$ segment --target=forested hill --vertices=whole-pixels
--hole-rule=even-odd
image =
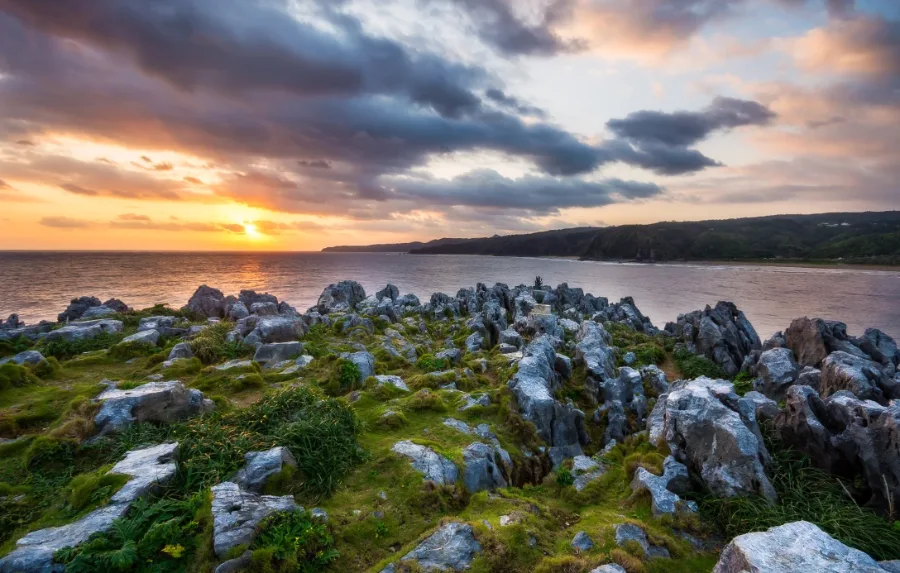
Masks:
[[[526,234],[474,239],[443,239],[408,249],[412,254],[479,254],[484,255],[577,257],[589,260],[650,261],[707,260],[813,260],[881,264],[900,264],[900,211],[874,213],[836,213],[809,215],[789,215],[693,222],[664,222],[646,225],[629,225],[601,228],[577,228]],[[385,251],[401,251],[402,244],[389,248],[369,249]]]
[[[451,243],[472,241],[474,239],[452,238],[443,238],[426,242],[418,242],[386,244],[363,245],[349,246],[333,246],[322,249],[323,252],[370,252],[407,253],[413,250],[424,248],[429,248]]]

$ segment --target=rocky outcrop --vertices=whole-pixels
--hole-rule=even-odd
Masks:
[[[670,557],[669,552],[663,547],[651,544],[642,528],[630,523],[623,523],[615,526],[615,541],[618,546],[622,547],[626,546],[630,543],[636,543],[641,547],[645,558],[666,558]]]
[[[160,338],[160,333],[156,330],[142,330],[124,338],[119,344],[128,345],[128,344],[149,346],[154,347],[158,345]]]
[[[585,321],[581,325],[576,337],[575,353],[574,357],[576,364],[584,364],[588,374],[594,379],[596,383],[615,376],[615,352],[611,346],[612,338],[601,324],[591,321]]]
[[[764,532],[757,532],[741,535],[732,540],[723,550],[712,573],[794,573],[801,572],[842,573],[885,573],[876,561],[864,553],[840,543],[811,522],[799,521],[772,528]]]
[[[319,298],[316,306],[310,309],[318,312],[322,314],[345,312],[350,312],[354,310],[357,304],[366,298],[365,290],[358,282],[350,280],[346,280],[335,284],[331,284],[325,288]]]
[[[282,496],[261,495],[241,489],[235,482],[225,482],[212,487],[213,545],[216,556],[220,559],[224,559],[234,547],[250,544],[259,533],[259,525],[263,519],[277,512],[302,511],[290,495]]]
[[[418,472],[422,473],[426,481],[431,481],[439,485],[453,485],[458,478],[459,474],[455,464],[446,458],[438,454],[429,448],[415,444],[407,439],[396,443],[390,450],[409,459],[412,466]]]
[[[574,478],[573,485],[577,491],[582,491],[589,484],[606,473],[606,467],[587,456],[581,455],[573,458],[572,474]]]
[[[70,341],[92,339],[103,334],[116,334],[122,331],[124,325],[121,321],[109,319],[99,319],[90,321],[72,323],[64,327],[47,332],[42,338],[47,341],[59,340]]]
[[[215,318],[223,318],[226,314],[226,302],[224,294],[219,290],[205,285],[201,285],[190,298],[186,306],[181,309],[184,311],[196,315]]]
[[[441,571],[463,571],[467,569],[477,553],[481,551],[481,546],[475,537],[471,525],[458,522],[451,522],[442,526],[414,549],[403,557],[401,561],[414,561],[421,570],[426,572]]]
[[[94,511],[77,521],[60,527],[53,527],[29,533],[16,542],[16,548],[0,560],[0,573],[49,573],[65,570],[61,564],[53,563],[53,555],[62,548],[79,546],[89,539],[93,534],[109,530],[117,519],[124,517],[131,505],[135,500],[148,494],[174,477],[177,471],[175,460],[178,443],[166,443],[155,446],[131,451],[111,469],[110,473],[126,475],[132,478],[110,499],[109,504]]]
[[[233,481],[244,490],[260,493],[264,488],[269,478],[281,472],[287,466],[297,468],[297,462],[288,448],[279,446],[266,451],[259,451],[249,452],[244,455],[245,465],[236,475]]]
[[[39,351],[33,350],[27,350],[10,357],[0,358],[0,365],[9,362],[19,365],[38,366],[48,362],[44,356]]]
[[[605,420],[606,424],[606,429],[604,437],[604,445],[613,441],[621,442],[626,436],[643,428],[648,412],[648,404],[644,391],[643,382],[640,372],[628,367],[621,367],[618,377],[605,379],[599,387],[599,393],[602,398],[602,403],[593,416],[596,423],[600,423]]]
[[[888,399],[900,398],[900,388],[893,377],[888,377],[882,369],[881,365],[873,361],[841,351],[834,351],[821,362],[820,391],[824,397],[842,390],[847,390],[857,397],[864,400],[874,400],[885,404]]]
[[[652,334],[657,333],[658,330],[647,317],[643,315],[637,307],[632,297],[625,297],[618,302],[607,306],[593,316],[593,320],[601,319],[602,321],[619,323],[628,326],[636,331]]]
[[[395,358],[399,358],[405,360],[410,363],[415,363],[418,357],[416,347],[405,338],[396,330],[389,328],[385,330],[385,339],[382,344],[382,348],[391,356]]]
[[[800,373],[800,368],[794,359],[792,350],[785,348],[775,348],[762,352],[756,366],[756,371],[759,378],[754,383],[754,388],[765,396],[777,401],[782,400],[788,387],[796,383]]]
[[[127,310],[127,305],[116,299],[110,299],[104,304],[96,297],[83,296],[72,299],[66,309],[58,315],[58,322],[65,323],[85,318],[96,318],[118,312],[123,312]]]
[[[887,407],[872,401],[862,400],[845,391],[840,391],[824,399],[809,386],[795,386],[788,389],[785,409],[775,418],[775,430],[785,444],[809,456],[814,464],[832,474],[851,478],[860,474],[872,496],[871,504],[885,508],[889,505],[888,494],[895,499],[900,499],[900,404],[895,403]]]
[[[371,353],[364,351],[359,351],[352,353],[342,353],[339,358],[352,362],[359,369],[359,377],[358,382],[362,383],[369,377],[375,375],[375,358]]]
[[[630,488],[636,493],[647,491],[651,497],[651,508],[654,516],[667,515],[672,515],[680,511],[697,512],[697,507],[695,503],[682,501],[678,494],[684,493],[690,489],[690,479],[687,467],[675,460],[671,455],[664,460],[663,475],[657,476],[641,466],[636,470]]]
[[[559,402],[554,397],[554,392],[559,388],[559,375],[555,370],[556,356],[551,337],[544,335],[536,339],[526,348],[517,372],[508,384],[514,395],[522,417],[534,424],[540,437],[550,446],[548,453],[556,465],[564,459],[582,454],[581,446],[590,442],[584,427],[584,413],[572,405]]]
[[[301,342],[294,341],[288,342],[280,342],[264,344],[258,346],[253,358],[253,360],[261,364],[268,365],[272,365],[297,358],[303,353],[304,346]]]
[[[732,302],[718,302],[715,307],[710,307],[679,316],[676,323],[667,323],[665,330],[682,341],[687,349],[693,353],[702,355],[720,366],[726,375],[734,376],[740,372],[744,362],[752,352],[762,349],[761,342],[755,330],[745,316]]]
[[[480,442],[476,442],[466,447],[463,451],[463,458],[465,466],[463,482],[467,490],[472,493],[484,490],[492,491],[498,488],[508,487],[509,468],[506,467],[499,452],[495,451],[499,446],[492,447]]]
[[[185,359],[189,359],[194,356],[193,352],[189,343],[185,342],[180,342],[173,347],[170,352],[168,356],[168,360]]]
[[[305,335],[308,329],[304,320],[298,317],[290,316],[270,316],[257,318],[252,316],[247,319],[245,325],[253,325],[252,329],[243,339],[244,343],[253,346],[265,344],[284,342],[293,342]]]
[[[130,390],[120,390],[112,387],[102,392],[97,399],[102,405],[94,420],[97,427],[104,433],[118,431],[134,423],[147,422],[171,423],[193,415],[210,411],[215,408],[213,402],[205,398],[199,390],[187,389],[180,381],[151,382]]]
[[[691,381],[678,381],[670,387],[669,393],[660,396],[648,423],[651,443],[666,442],[676,460],[687,465],[690,469],[698,474],[713,494],[722,497],[758,494],[774,501],[776,494],[765,472],[769,456],[761,437],[756,419],[754,403],[735,394],[730,382],[702,377]]]

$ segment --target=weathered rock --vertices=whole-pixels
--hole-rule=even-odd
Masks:
[[[472,429],[465,422],[452,418],[445,418],[443,421],[443,425],[444,425],[465,434],[472,434]]]
[[[228,306],[226,317],[232,320],[236,321],[247,317],[250,315],[250,311],[244,303],[240,301],[237,301]]]
[[[617,564],[605,564],[590,571],[590,573],[628,573],[625,569]]]
[[[411,363],[415,363],[418,357],[418,353],[414,345],[405,338],[397,331],[393,329],[387,329],[385,332],[385,339],[381,347],[393,357],[403,359]]]
[[[233,481],[243,489],[257,493],[261,493],[267,482],[272,476],[281,472],[285,466],[297,467],[297,462],[287,447],[275,447],[266,451],[249,452],[244,455],[245,465],[236,475]]]
[[[19,539],[14,550],[0,559],[0,573],[55,573],[65,570],[61,564],[53,563],[53,554],[66,547],[75,547],[87,541],[93,534],[109,530],[117,519],[125,516],[133,501],[151,492],[155,488],[168,482],[176,473],[175,455],[178,443],[168,443],[128,452],[124,458],[111,469],[110,473],[127,475],[132,478],[112,497],[107,505],[95,510],[75,522],[59,527],[53,527],[32,532]]]
[[[522,339],[521,335],[512,328],[507,328],[509,329],[504,330],[499,333],[499,343],[503,344],[507,344],[514,347],[518,349],[522,346]]]
[[[184,359],[188,359],[194,356],[189,343],[185,342],[182,342],[175,345],[169,353],[168,360]]]
[[[843,573],[885,573],[876,561],[864,553],[846,546],[833,538],[811,523],[799,521],[772,528],[764,532],[757,532],[741,535],[732,540],[723,550],[713,573],[796,573],[800,572]]]
[[[770,398],[777,401],[783,398],[787,388],[797,382],[800,372],[800,367],[795,361],[791,350],[787,348],[772,348],[761,353],[756,368],[759,379],[754,385],[756,390]]]
[[[475,442],[466,447],[463,451],[463,458],[465,466],[463,482],[467,490],[472,493],[484,490],[492,491],[498,488],[508,487],[508,480],[504,474],[508,475],[508,467],[506,469],[495,448],[479,442]]]
[[[574,479],[573,485],[577,491],[582,491],[591,482],[597,479],[606,473],[607,469],[603,465],[584,455],[573,457],[573,465],[572,472]]]
[[[439,571],[463,571],[467,569],[477,553],[481,552],[481,546],[475,538],[472,527],[468,524],[457,522],[451,522],[444,525],[409,553],[402,558],[403,561],[415,561],[422,571],[428,572]]]
[[[835,351],[830,354],[822,361],[820,379],[820,391],[823,396],[827,396],[841,390],[847,390],[860,399],[884,402],[888,399],[900,398],[900,393],[893,387],[893,380],[887,377],[879,364],[867,359],[858,357],[842,351]]]
[[[261,364],[270,365],[297,358],[303,353],[304,345],[300,342],[293,341],[289,342],[282,342],[263,344],[258,347],[254,355],[253,360]]]
[[[401,377],[393,375],[376,375],[375,378],[378,385],[389,385],[404,391],[409,391],[409,389]]]
[[[133,344],[151,346],[157,346],[160,338],[160,333],[156,330],[143,330],[124,338],[120,344]]]
[[[215,366],[215,370],[220,371],[226,371],[240,369],[252,369],[253,365],[251,360],[234,359],[226,362],[219,365]]]
[[[55,340],[61,340],[70,341],[92,339],[103,334],[115,334],[121,332],[123,328],[123,324],[121,321],[109,319],[101,319],[97,320],[72,323],[64,327],[48,332],[44,335],[44,340],[50,341]]]
[[[120,311],[105,305],[101,305],[99,306],[94,306],[86,309],[77,320],[89,320],[107,317],[118,313]]]
[[[369,377],[375,375],[375,358],[371,353],[362,351],[351,353],[341,353],[340,358],[349,361],[356,365],[359,371],[359,382],[362,383]]]
[[[429,448],[415,444],[407,439],[395,444],[392,448],[393,452],[410,459],[412,467],[423,474],[425,480],[441,485],[450,485],[456,482],[459,474],[455,464],[446,458],[439,455]]]
[[[651,497],[651,509],[655,516],[668,514],[672,515],[680,511],[696,511],[696,504],[684,503],[677,494],[685,492],[690,486],[690,480],[687,467],[675,460],[671,455],[664,460],[664,471],[662,476],[656,476],[641,466],[636,470],[631,485],[632,491],[636,492],[647,491]]]
[[[665,330],[682,340],[690,351],[704,356],[720,366],[728,376],[735,376],[740,370],[747,356],[763,347],[755,330],[745,316],[732,302],[719,302],[714,308],[708,306],[702,311],[695,311],[678,317],[677,323],[667,323]]]
[[[455,348],[451,348],[438,352],[435,356],[436,359],[446,361],[446,363],[452,366],[455,366],[460,364],[462,358],[462,354],[459,349]]]
[[[481,333],[473,332],[466,338],[465,343],[466,351],[469,353],[474,353],[484,349],[485,345],[485,340]]]
[[[801,371],[797,380],[797,385],[803,385],[808,386],[814,389],[818,392],[821,391],[821,370],[812,367],[806,366]]]
[[[273,513],[302,510],[294,501],[292,496],[280,496],[259,495],[242,489],[234,482],[225,482],[212,487],[213,540],[215,553],[220,559],[224,559],[232,548],[242,545],[249,545],[259,533],[258,528],[261,521]]]
[[[183,310],[202,316],[221,318],[225,316],[225,297],[220,290],[205,285],[201,285],[190,298]]]
[[[765,421],[773,420],[780,413],[780,409],[775,401],[765,396],[761,393],[756,391],[752,391],[745,394],[744,398],[752,402],[755,408],[757,419]]]
[[[630,542],[634,542],[641,546],[645,557],[650,558],[669,558],[669,553],[665,548],[652,545],[648,540],[645,532],[639,527],[629,523],[619,524],[615,526],[615,541],[617,545],[624,546]]]
[[[275,316],[279,314],[277,304],[272,302],[255,302],[249,308],[250,314],[261,316]]]
[[[640,371],[641,379],[644,384],[648,386],[658,395],[668,392],[669,386],[666,375],[660,368],[655,365],[641,367]]]
[[[93,421],[102,432],[118,431],[131,424],[149,421],[164,423],[171,423],[215,408],[211,400],[206,399],[200,391],[193,389],[187,389],[180,381],[151,382],[130,390],[122,390],[110,388],[102,392],[96,399],[103,405]]]
[[[785,332],[786,347],[792,350],[797,361],[802,366],[809,366],[818,368],[829,354],[836,351],[843,351],[861,358],[868,358],[865,352],[856,347],[849,339],[846,332],[846,325],[836,321],[828,321],[821,319],[811,319],[805,317],[794,320]]]
[[[753,401],[737,397],[729,382],[702,377],[692,381],[679,381],[671,386],[669,393],[660,397],[648,422],[648,428],[651,441],[665,440],[675,458],[697,473],[716,496],[729,497],[756,493],[774,501],[776,494],[764,470],[769,457],[759,432]]]
[[[306,324],[300,317],[286,316],[272,316],[270,317],[262,317],[257,320],[255,328],[245,337],[244,342],[247,344],[254,345],[284,342],[293,342],[305,335],[308,330]]]
[[[38,351],[34,350],[28,350],[19,353],[11,357],[0,358],[0,364],[4,364],[8,362],[11,362],[18,365],[28,365],[35,366],[47,363],[48,362],[44,356]]]
[[[594,542],[588,534],[584,531],[579,531],[572,540],[570,544],[573,549],[577,552],[583,552],[588,551],[594,547]]]
[[[575,362],[584,364],[590,376],[601,382],[607,378],[615,377],[616,373],[615,366],[615,354],[611,346],[612,338],[600,324],[590,321],[584,321],[581,326],[576,336]]]
[[[396,301],[399,296],[399,289],[395,286],[389,283],[385,288],[379,291],[375,295],[379,301],[386,298],[392,302]]]
[[[873,360],[885,365],[892,364],[896,367],[900,367],[900,351],[895,341],[889,336],[878,329],[870,328],[865,331],[863,337],[856,341],[859,348],[867,354]]]
[[[486,394],[481,394],[479,395],[471,396],[466,396],[462,404],[459,408],[460,411],[464,411],[476,407],[485,407],[490,406],[491,402],[490,397]]]
[[[58,322],[65,323],[71,321],[77,320],[83,316],[86,311],[93,307],[99,307],[102,303],[98,298],[94,297],[82,296],[71,300],[66,310],[58,315]]]
[[[355,309],[356,304],[360,302],[366,298],[365,290],[358,282],[347,280],[327,286],[318,300],[316,307],[309,310],[315,310],[322,314],[326,314],[338,312],[349,312]]]

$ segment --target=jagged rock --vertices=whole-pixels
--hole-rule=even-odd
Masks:
[[[866,353],[871,359],[884,365],[892,364],[896,367],[900,367],[900,351],[895,341],[890,336],[877,329],[871,328],[866,330],[863,336],[856,341],[860,349]]]
[[[512,328],[508,328],[499,333],[499,344],[507,344],[516,348],[517,349],[522,347],[522,336]]]
[[[605,564],[590,571],[590,573],[627,573],[627,571],[623,568],[617,564]]]
[[[0,330],[6,330],[17,329],[26,326],[24,322],[20,321],[18,313],[13,313],[8,316],[8,318],[0,324]]]
[[[395,300],[395,305],[403,309],[416,308],[421,306],[420,301],[416,295],[410,293],[405,295],[401,296]]]
[[[785,348],[787,343],[783,332],[778,331],[770,338],[763,343],[763,351],[765,351],[776,348]]]
[[[577,552],[583,552],[588,551],[594,547],[594,542],[588,534],[584,531],[579,531],[572,540],[570,544],[573,549]]]
[[[386,298],[392,302],[396,301],[399,296],[399,289],[395,286],[389,283],[385,288],[377,292],[375,296],[380,301]]]
[[[637,358],[634,352],[629,352],[624,355],[622,359],[625,364],[629,366],[634,363],[637,359]]]
[[[834,475],[846,477],[862,476],[873,497],[871,504],[888,508],[887,490],[895,500],[900,497],[900,404],[893,402],[891,406],[885,407],[873,401],[860,400],[847,391],[840,391],[823,400],[813,389],[805,386],[793,386],[787,393],[785,409],[775,418],[775,430],[785,444],[809,456],[814,464]]]
[[[263,490],[269,478],[283,470],[285,465],[297,468],[297,462],[287,447],[275,447],[266,451],[249,452],[244,455],[245,465],[236,475],[233,481],[243,489],[259,493]]]
[[[132,477],[112,498],[107,505],[91,512],[83,518],[64,526],[47,528],[29,533],[16,542],[16,548],[0,560],[0,573],[53,573],[64,570],[61,564],[53,563],[53,554],[66,547],[75,547],[85,542],[95,533],[108,531],[116,520],[125,516],[133,501],[148,494],[157,487],[166,483],[176,474],[177,469],[174,461],[178,443],[167,443],[128,452],[109,472]]]
[[[302,343],[294,341],[289,342],[284,342],[264,344],[258,347],[254,355],[253,360],[261,364],[271,365],[296,358],[302,354],[304,347]]]
[[[375,378],[378,385],[390,385],[401,390],[406,391],[410,390],[401,377],[392,375],[376,375]]]
[[[637,307],[632,297],[625,297],[618,302],[611,305],[606,305],[592,318],[600,320],[619,323],[628,326],[637,332],[654,333],[658,332],[650,320],[641,313]],[[601,299],[604,303],[606,299]]]
[[[119,344],[135,344],[151,346],[157,346],[160,338],[160,333],[156,330],[143,330],[124,338]]]
[[[537,303],[537,302],[531,294],[527,292],[523,292],[514,298],[514,322],[519,323],[525,320],[530,315]]]
[[[444,525],[410,552],[403,557],[402,561],[415,561],[419,568],[424,572],[443,571],[463,571],[467,569],[477,553],[481,552],[481,546],[475,538],[471,525],[458,522],[451,522]]]
[[[385,332],[385,339],[381,347],[393,357],[403,359],[411,363],[415,363],[418,357],[418,353],[414,345],[404,338],[400,333],[393,329],[387,329]]]
[[[656,476],[643,467],[637,469],[631,483],[631,489],[635,492],[648,491],[651,497],[651,509],[655,516],[668,514],[673,515],[679,511],[697,511],[695,504],[683,502],[677,493],[684,493],[690,486],[690,479],[687,467],[675,460],[671,455],[664,460],[663,476]]]
[[[879,364],[867,359],[858,357],[842,351],[835,351],[830,354],[822,361],[820,379],[821,395],[826,396],[842,390],[847,390],[860,399],[883,402],[887,399],[900,398],[900,390],[894,387],[893,380],[887,377]]]
[[[360,328],[368,335],[374,334],[375,329],[373,321],[369,318],[360,316],[356,314],[347,314],[339,321],[339,329],[342,334],[345,334],[355,329]]]
[[[800,368],[794,359],[792,350],[785,348],[772,348],[761,353],[756,367],[759,378],[754,384],[755,389],[770,398],[777,401],[782,399],[788,387],[797,382],[800,372]]]
[[[228,318],[235,321],[248,317],[251,314],[248,308],[242,301],[236,301],[228,307],[228,310],[226,316]]]
[[[612,338],[600,324],[590,321],[584,321],[580,327],[576,337],[575,361],[585,365],[589,375],[599,381],[615,376],[615,355],[611,346]]]
[[[788,573],[807,572],[836,573],[885,573],[876,561],[864,553],[846,546],[833,538],[811,523],[802,520],[771,528],[767,531],[744,534],[733,539],[723,550],[712,573]]]
[[[803,366],[819,367],[826,357],[834,351],[843,351],[861,358],[869,358],[866,354],[849,341],[846,332],[846,325],[836,321],[827,321],[819,318],[813,319],[804,317],[794,320],[785,332],[786,346],[792,350],[798,363]]]
[[[745,394],[744,398],[751,401],[754,405],[756,413],[757,419],[766,421],[773,420],[780,413],[780,409],[775,401],[765,396],[761,393],[756,391],[752,391]]]
[[[255,328],[244,338],[244,342],[249,345],[254,345],[284,342],[293,342],[305,335],[308,330],[305,322],[300,317],[286,316],[272,316],[270,317],[260,317],[255,323]]]
[[[452,418],[445,418],[443,421],[443,425],[444,425],[465,434],[471,434],[472,432],[471,428],[463,421]]]
[[[624,524],[619,524],[615,526],[615,541],[618,546],[624,546],[630,542],[635,542],[639,544],[643,550],[645,558],[667,558],[670,556],[668,551],[662,547],[655,546],[649,543],[645,532],[639,527],[632,524],[626,523]]]
[[[483,349],[485,345],[485,341],[483,336],[477,332],[473,332],[466,338],[465,343],[466,351],[469,353],[474,353],[479,351]]]
[[[356,304],[360,302],[366,298],[365,290],[358,282],[346,280],[326,287],[318,300],[317,305],[309,310],[315,310],[321,314],[326,314],[340,312],[349,312],[355,309]]]
[[[606,473],[606,467],[587,456],[581,455],[573,458],[573,464],[572,473],[574,477],[574,481],[573,485],[577,491],[582,491],[591,482],[597,479]]]
[[[716,496],[729,497],[756,493],[774,501],[776,494],[763,468],[770,458],[761,437],[756,419],[754,403],[735,394],[731,383],[702,377],[691,381],[679,381],[672,385],[668,394],[660,396],[648,422],[651,443],[665,440],[675,458],[697,473]]]
[[[278,315],[278,305],[272,302],[255,302],[249,308],[250,314],[261,316],[274,316]]]
[[[466,396],[464,402],[459,408],[460,411],[464,411],[476,407],[485,407],[490,406],[491,402],[490,397],[486,393],[474,396]]]
[[[590,442],[584,427],[584,414],[572,405],[559,402],[552,396],[559,386],[558,375],[554,370],[556,355],[550,336],[543,335],[529,344],[519,365],[518,371],[508,384],[514,395],[522,417],[534,424],[540,437],[550,446],[550,455],[556,464],[566,457],[573,457],[582,453],[581,446]]]
[[[472,493],[484,490],[492,490],[509,486],[505,474],[502,460],[498,462],[498,453],[495,448],[479,442],[475,442],[466,447],[463,451],[463,458],[465,466],[463,481],[467,490]]]
[[[557,353],[555,362],[554,363],[554,368],[561,377],[562,379],[567,380],[571,378],[573,374],[573,360],[567,356]]]
[[[34,341],[39,339],[52,330],[56,323],[48,321],[41,321],[38,325],[26,326],[22,325],[15,328],[4,328],[0,329],[0,341],[12,340],[19,337],[23,337],[29,340]]]
[[[168,360],[184,359],[188,359],[194,356],[189,343],[185,342],[182,342],[175,345],[169,353]]]
[[[435,356],[436,359],[446,361],[450,365],[454,366],[460,364],[462,358],[462,354],[459,349],[451,348],[438,352]]]
[[[524,331],[531,336],[539,336],[546,334],[556,338],[562,338],[564,333],[559,325],[557,316],[543,311],[547,309],[536,306],[533,312],[526,318]]]
[[[44,336],[44,340],[48,341],[57,340],[63,340],[68,341],[92,339],[102,334],[115,334],[121,332],[123,328],[123,324],[121,321],[108,319],[101,319],[97,320],[72,323],[61,328],[47,332]]]
[[[212,487],[213,542],[215,554],[223,560],[234,547],[250,544],[259,533],[258,526],[263,519],[275,513],[302,510],[294,501],[292,495],[280,496],[259,495],[252,492],[242,490],[235,482],[225,482]]]
[[[676,323],[667,323],[665,330],[682,340],[690,351],[704,356],[720,366],[728,376],[734,376],[739,373],[746,358],[754,351],[762,349],[762,345],[756,331],[744,315],[732,302],[720,302],[713,308],[708,306],[702,311],[697,311],[679,316]]]
[[[348,360],[357,366],[359,370],[359,382],[362,383],[369,377],[375,375],[375,358],[371,353],[364,351],[360,351],[352,353],[342,353],[340,356],[341,359]]]
[[[459,301],[444,293],[437,292],[431,295],[429,303],[426,305],[434,319],[439,320],[443,320],[449,317],[456,317],[460,316],[460,308]]]
[[[279,302],[276,296],[266,293],[258,293],[252,290],[241,290],[238,297],[238,301],[245,305],[247,308],[251,308],[253,304],[263,304],[270,303],[277,306]]]
[[[641,367],[640,371],[641,379],[644,384],[648,386],[659,395],[668,392],[669,386],[666,375],[660,368],[655,365]]]
[[[4,364],[8,362],[11,362],[18,365],[30,365],[35,366],[47,363],[46,359],[39,351],[33,350],[28,350],[19,353],[11,357],[0,358],[0,364]]]
[[[119,311],[104,304],[99,306],[94,306],[86,309],[77,320],[89,320],[107,317],[118,313]]]
[[[239,573],[247,570],[252,564],[253,551],[246,551],[238,557],[225,561],[216,567],[213,573]]]
[[[801,385],[810,386],[818,392],[821,391],[821,370],[812,367],[806,366],[801,370],[797,380],[797,385]]]
[[[220,371],[225,371],[239,369],[248,369],[252,368],[252,360],[233,359],[222,364],[215,366],[215,370]]]
[[[193,415],[210,411],[215,408],[213,402],[205,398],[199,390],[187,389],[179,380],[167,382],[151,382],[130,390],[120,390],[113,387],[103,391],[96,399],[103,405],[93,421],[102,432],[118,431],[131,424],[149,421],[164,423],[171,423]]]
[[[455,483],[459,475],[455,464],[446,458],[439,455],[429,448],[415,444],[407,439],[395,444],[391,450],[396,453],[410,459],[412,467],[423,474],[426,481],[431,481],[441,485]]]
[[[206,317],[212,317],[221,318],[225,316],[225,297],[220,290],[205,285],[201,285],[190,298],[183,310]]]
[[[82,296],[71,300],[65,311],[58,315],[58,322],[63,323],[76,320],[82,317],[87,310],[93,307],[99,307],[102,303],[98,298],[94,297]]]

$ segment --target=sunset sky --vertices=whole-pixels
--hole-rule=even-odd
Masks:
[[[832,211],[900,209],[900,0],[119,0],[0,0],[0,249],[316,250],[325,246],[513,233],[563,227]]]

